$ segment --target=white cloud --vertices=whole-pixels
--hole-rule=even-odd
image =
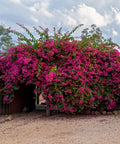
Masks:
[[[21,0],[8,0],[11,2],[17,4],[21,4]]]
[[[120,10],[117,8],[113,8],[112,6],[112,11],[114,12],[115,16],[115,20],[119,26],[120,22]]]
[[[40,11],[46,16],[48,17],[52,17],[53,15],[45,9],[42,8]]]
[[[66,18],[66,24],[69,26],[73,26],[71,25],[76,26],[77,23],[75,19],[67,15],[64,15],[65,20]]]
[[[31,19],[36,23],[40,22],[39,21],[38,19],[32,16],[31,15]]]
[[[76,15],[77,13],[77,19],[80,19],[77,21],[82,21],[85,25],[94,24],[96,24],[98,26],[105,26],[111,22],[111,17],[107,14],[102,15],[96,11],[96,9],[92,7],[88,6],[84,4],[80,4],[77,9]]]
[[[11,5],[12,10],[11,11],[7,5],[7,8],[9,12],[9,16],[10,14],[12,18],[15,17],[16,17],[16,22],[18,22],[17,18],[18,19],[21,19],[22,22],[22,24],[24,19],[26,21],[28,25],[33,23],[33,26],[35,23],[35,25],[39,22],[43,24],[44,25],[61,25],[65,27],[69,27],[78,25],[79,24],[83,24],[86,26],[93,24],[95,24],[100,27],[105,26],[111,23],[112,22],[112,18],[110,14],[106,13],[103,14],[103,15],[98,12],[94,7],[86,5],[87,4],[80,4],[78,1],[76,6],[74,1],[70,0],[69,3],[68,2],[68,1],[61,0],[60,2],[66,5],[64,7],[56,8],[56,7],[52,1],[53,0],[12,0],[8,0],[14,3],[14,6]],[[18,6],[18,2],[20,4],[21,2],[21,5]],[[51,6],[55,7],[51,9]],[[14,10],[13,12],[13,7],[15,7]],[[7,18],[10,19],[11,22],[10,16],[9,18]],[[4,14],[4,9],[3,12]],[[1,0],[3,1],[5,0]],[[55,4],[57,4],[56,2]],[[66,4],[70,4],[68,5]],[[5,17],[4,18],[5,20]],[[22,18],[23,16],[23,19]]]
[[[79,24],[85,24],[83,25],[88,26],[92,24],[95,24],[100,27],[105,26],[106,26],[111,23],[112,23],[113,19],[111,15],[111,14],[104,13],[104,15],[102,15],[98,12],[97,11],[95,8],[88,6],[84,4],[80,4],[76,6],[72,6],[71,9],[67,9],[65,8],[61,10],[56,10],[52,11],[53,18],[58,22],[60,26],[60,22],[63,26],[67,27],[68,26],[75,26]]]
[[[29,7],[29,10],[33,12],[37,12],[36,11],[35,7]]]
[[[113,36],[117,36],[118,34],[119,33],[112,28],[112,32]]]
[[[120,11],[116,16],[117,25],[118,24],[120,24]]]
[[[48,9],[49,7],[49,0],[45,0],[41,2],[39,2],[33,3],[35,4],[31,7],[29,7],[30,10],[34,12],[36,12],[36,14],[39,13],[44,15],[48,17],[52,17],[52,13],[50,13]]]
[[[95,8],[88,6],[84,4],[80,4],[76,6],[72,6],[71,9],[64,8],[60,9],[54,9],[54,11],[51,11],[51,14],[52,16],[50,20],[51,24],[56,22],[58,26],[62,26],[67,27],[75,26],[79,24],[85,24],[83,25],[88,26],[92,24],[95,24],[100,27],[105,26],[111,23],[112,23],[112,16],[110,14],[104,13],[104,15],[102,15],[98,12],[97,11]]]

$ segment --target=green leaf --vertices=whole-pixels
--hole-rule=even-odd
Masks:
[[[57,66],[55,66],[51,68],[50,71],[51,72],[53,72],[57,70]]]
[[[70,37],[70,40],[73,41],[74,41],[74,37]]]
[[[97,95],[101,95],[101,93],[99,89],[97,92]]]
[[[17,90],[19,89],[15,86],[13,86],[11,87],[15,90]]]
[[[36,43],[33,45],[35,48],[39,46],[39,43]]]
[[[55,89],[57,89],[57,82],[55,82],[54,85],[55,85]]]
[[[43,48],[45,49],[41,49],[41,51],[47,51],[47,52],[51,50],[47,49]]]
[[[84,95],[82,93],[81,98],[81,100],[84,100]]]
[[[89,94],[91,98],[93,97],[92,93],[90,92]]]
[[[61,104],[57,104],[57,109],[62,109],[63,107],[63,105]]]
[[[39,64],[38,66],[38,71],[36,76],[37,78],[40,74],[41,70],[41,66]]]
[[[106,92],[107,97],[109,98],[110,96],[110,92]]]
[[[73,107],[69,104],[68,107],[70,109]]]

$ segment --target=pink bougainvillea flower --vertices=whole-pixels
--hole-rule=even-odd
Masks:
[[[95,101],[95,97],[91,97],[93,98],[90,98],[90,102],[94,102]]]
[[[0,55],[0,70],[2,79],[4,83],[4,89],[0,89],[1,92],[4,96],[4,101],[8,102],[12,102],[11,93],[14,93],[15,89],[19,88],[20,84],[33,85],[38,87],[33,92],[39,94],[43,92],[44,94],[44,98],[47,100],[46,103],[49,103],[51,108],[57,106],[61,111],[66,112],[72,112],[81,111],[85,109],[92,109],[96,108],[100,106],[103,110],[105,106],[108,109],[113,109],[120,100],[120,52],[116,50],[110,51],[110,47],[103,45],[96,48],[93,43],[89,43],[87,46],[83,46],[81,41],[76,41],[70,42],[68,37],[68,40],[57,40],[49,39],[38,43],[38,47],[34,48],[28,44],[20,45],[13,47],[8,50],[6,57],[4,54]],[[51,69],[56,66],[55,70]],[[106,50],[109,49],[109,51]]]
[[[98,95],[98,99],[102,99],[103,97],[100,95]]]
[[[79,103],[81,105],[85,102],[82,100],[80,100]]]
[[[46,81],[51,82],[53,81],[54,73],[55,72],[50,72],[50,73],[46,75]]]

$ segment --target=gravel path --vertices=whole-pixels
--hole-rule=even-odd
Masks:
[[[102,115],[98,116],[94,115],[76,115],[55,114],[49,117],[46,117],[44,112],[32,112],[28,114],[16,114],[12,115],[13,119],[14,120],[3,122],[5,123],[0,123],[0,144],[120,144],[120,114],[115,116],[116,115]],[[4,118],[0,116],[0,119]]]

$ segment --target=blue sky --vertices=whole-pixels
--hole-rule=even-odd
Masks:
[[[5,27],[9,27],[9,25],[12,29],[17,30],[23,32],[23,28],[22,30],[16,23],[24,24],[24,25],[32,31],[33,31],[33,26],[38,27],[38,26],[42,26],[44,28],[49,28],[50,32],[52,33],[53,26],[54,27],[58,28],[63,27],[63,32],[72,30],[73,28],[79,24],[84,24],[84,25],[81,29],[77,31],[77,35],[75,36],[79,36],[80,31],[83,28],[89,27],[90,25],[95,24],[102,30],[103,34],[106,38],[110,38],[111,37],[113,41],[119,44],[120,44],[120,1],[118,0],[98,0],[100,1],[94,0],[0,0],[0,24],[4,25]]]

